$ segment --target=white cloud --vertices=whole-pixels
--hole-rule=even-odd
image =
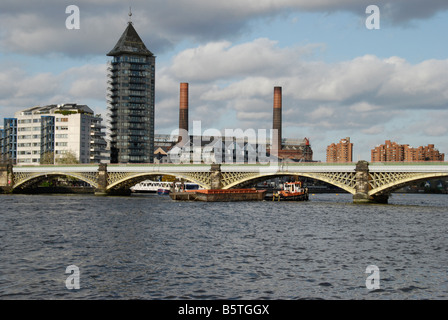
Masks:
[[[335,109],[331,107],[325,106],[319,106],[318,108],[314,110],[308,115],[311,120],[316,120],[330,118],[334,115],[335,111]]]
[[[369,128],[365,129],[364,130],[363,128],[362,133],[370,135],[376,135],[384,132],[385,130],[383,125],[375,125]]]
[[[188,78],[195,81],[209,81],[218,78],[224,79],[241,77],[263,75],[261,76],[277,75],[280,71],[284,71],[288,69],[290,65],[296,63],[299,55],[293,48],[277,48],[277,42],[264,38],[260,38],[248,43],[245,43],[233,46],[231,42],[227,41],[217,42],[211,42],[195,48],[185,50],[178,54],[174,59],[170,71],[175,74],[180,78]],[[277,61],[275,65],[270,62]]]
[[[17,67],[0,69],[0,115],[3,117],[9,117],[13,116],[15,112],[32,106],[65,103],[76,103],[83,104],[94,101],[98,104],[91,109],[100,108],[98,111],[104,112],[106,92],[106,74],[105,76],[106,65],[88,65],[72,68],[59,74],[45,73],[30,74]]]
[[[198,0],[169,0],[159,1],[133,0],[132,4],[134,11],[133,19],[142,37],[159,53],[186,39],[203,42],[220,39],[232,39],[250,29],[252,21],[278,17],[293,12],[317,12],[328,13],[346,11],[365,17],[365,8],[372,3],[368,0],[318,0],[314,1],[304,0],[236,0],[220,1]],[[7,52],[16,52],[32,54],[46,54],[56,52],[74,56],[79,55],[104,54],[107,47],[112,48],[127,22],[127,4],[117,0],[77,0],[76,5],[80,8],[81,30],[66,30],[65,21],[68,16],[65,11],[67,5],[72,4],[64,1],[44,0],[40,1],[24,0],[19,1],[5,0],[0,2],[0,50]],[[375,4],[381,8],[382,19],[388,20],[393,24],[405,24],[416,19],[426,19],[448,9],[448,2],[444,0],[393,0],[376,0]]]

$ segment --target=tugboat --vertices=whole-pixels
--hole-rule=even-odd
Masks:
[[[285,183],[284,185],[284,189],[278,192],[273,194],[273,201],[308,201],[309,199],[308,192],[308,188],[303,188],[302,184],[303,183],[299,181],[297,182],[293,182]]]

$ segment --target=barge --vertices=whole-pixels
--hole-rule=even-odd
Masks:
[[[186,190],[182,192],[170,192],[171,199],[175,200],[179,200],[213,202],[220,202],[243,201],[260,201],[264,200],[266,190],[246,189],[230,189],[226,190],[222,189],[210,189],[208,190],[196,190],[192,191]]]

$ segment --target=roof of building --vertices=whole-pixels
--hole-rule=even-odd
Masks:
[[[16,115],[25,114],[53,114],[58,112],[69,111],[77,111],[77,113],[82,113],[94,115],[94,111],[86,105],[80,105],[73,103],[69,103],[71,104],[63,104],[55,105],[57,104],[42,106],[36,106],[17,112]]]
[[[133,25],[130,21],[127,27],[115,46],[106,56],[118,56],[123,54],[127,54],[149,56],[153,56],[153,53],[147,49],[145,45],[133,26]]]

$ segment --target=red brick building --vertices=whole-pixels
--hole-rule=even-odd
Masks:
[[[384,144],[378,146],[371,150],[371,162],[409,162],[432,161],[444,161],[444,154],[439,152],[432,143],[425,147],[421,146],[417,148],[410,147],[409,145],[400,145],[395,142],[391,142],[390,140],[386,140]]]
[[[327,147],[326,158],[326,162],[331,163],[336,163],[353,162],[353,143],[350,142],[350,138],[348,137],[344,139],[341,139],[338,144],[333,143]]]

